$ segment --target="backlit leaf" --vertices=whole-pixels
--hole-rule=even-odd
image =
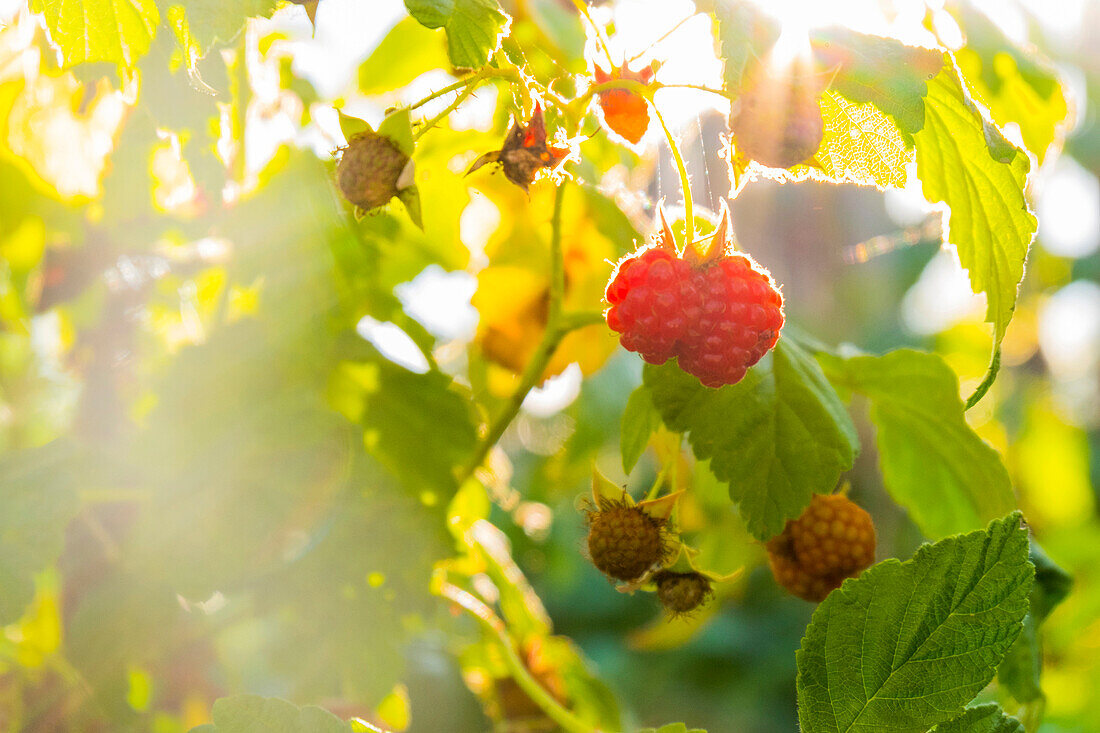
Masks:
[[[946,204],[949,210],[944,213],[945,240],[956,246],[961,263],[968,270],[972,289],[987,295],[987,321],[994,324],[997,343],[1001,340],[1014,311],[1018,284],[1022,278],[1029,246],[1037,227],[1037,220],[1029,210],[1024,194],[1030,164],[1026,155],[1007,142],[998,130],[985,120],[961,87],[956,71],[948,65],[929,83],[924,128],[915,135],[918,177],[922,180],[924,196],[929,202]]]
[[[52,40],[60,47],[65,66],[98,61],[114,63],[126,67],[133,67],[141,56],[147,51],[156,32],[160,17],[155,0],[31,0],[31,10],[44,13]]]

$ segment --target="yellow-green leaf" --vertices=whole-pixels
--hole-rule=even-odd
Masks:
[[[824,139],[816,157],[821,171],[832,180],[880,187],[904,187],[906,180],[906,169],[913,156],[913,150],[907,146],[897,125],[873,103],[855,103],[832,91],[827,91],[819,101],[825,125]]]
[[[65,67],[88,62],[107,62],[133,68],[139,58],[147,52],[160,20],[158,8],[153,0],[32,0],[31,9],[44,14],[53,42],[60,47]]]
[[[947,66],[928,84],[924,127],[915,135],[917,170],[926,200],[947,205],[944,228],[946,241],[956,246],[962,266],[968,270],[973,291],[987,293],[987,320],[995,326],[996,342],[1001,340],[1014,311],[1018,284],[1022,278],[1028,249],[1037,227],[1037,221],[1028,208],[1024,195],[1030,164],[1027,156],[1008,142],[992,124],[986,121],[961,86],[958,74],[952,66]]]

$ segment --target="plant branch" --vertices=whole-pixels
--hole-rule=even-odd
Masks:
[[[518,414],[527,395],[541,380],[546,367],[561,341],[571,330],[595,323],[591,314],[569,314],[563,317],[562,308],[565,287],[564,266],[561,244],[561,218],[565,185],[556,188],[552,218],[551,253],[551,277],[547,323],[541,340],[528,362],[515,389],[507,402],[491,422],[486,434],[479,442],[471,458],[457,475],[459,486],[473,474]]]
[[[527,695],[543,712],[568,733],[592,733],[593,728],[563,706],[534,678],[519,655],[503,621],[483,602],[468,592],[448,582],[442,582],[439,588],[439,594],[462,608],[473,616],[489,631],[495,636],[502,650],[505,663],[513,679]]]

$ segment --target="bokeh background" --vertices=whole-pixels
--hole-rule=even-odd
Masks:
[[[80,514],[46,519],[68,524],[59,567],[36,576],[33,606],[0,634],[0,721],[15,730],[182,730],[205,719],[211,699],[244,688],[378,719],[368,668],[405,664],[404,685],[385,698],[382,720],[410,719],[410,731],[488,730],[491,726],[458,663],[475,631],[443,613],[438,599],[410,602],[395,624],[420,614],[410,642],[391,649],[372,626],[395,611],[330,570],[338,566],[382,595],[401,581],[377,575],[391,565],[414,577],[434,548],[446,555],[442,497],[414,482],[395,494],[345,494],[348,483],[383,483],[349,453],[347,427],[322,405],[333,396],[319,364],[343,345],[317,334],[338,300],[312,249],[340,239],[310,216],[268,221],[279,207],[325,207],[331,184],[317,165],[344,142],[333,103],[376,124],[390,105],[412,102],[454,80],[434,65],[439,49],[383,45],[408,19],[400,0],[323,0],[313,23],[293,4],[249,25],[229,71],[201,66],[213,91],[248,85],[251,99],[219,110],[222,119],[237,114],[246,140],[231,187],[261,180],[266,194],[211,225],[200,213],[201,159],[180,175],[181,139],[146,128],[155,149],[127,147],[126,84],[99,68],[65,76],[52,72],[39,23],[19,2],[0,2],[0,82],[29,76],[29,57],[42,58],[36,101],[8,120],[7,152],[29,162],[61,195],[61,203],[42,204],[21,168],[5,157],[0,249],[7,269],[0,284],[0,447],[13,454],[74,433],[128,458],[84,475]],[[619,420],[642,364],[600,336],[571,343],[558,375],[530,395],[488,474],[492,521],[511,538],[513,556],[544,604],[557,634],[571,637],[619,703],[625,725],[682,721],[714,732],[796,730],[794,653],[814,608],[775,587],[763,558],[704,465],[685,470],[695,490],[682,522],[716,568],[746,571],[704,615],[668,624],[651,596],[618,594],[582,556],[584,525],[576,506],[594,463],[614,481],[648,487],[659,465],[651,453],[628,478],[619,460]],[[1100,120],[1092,100],[1100,98],[1100,1],[988,0],[977,5],[1010,41],[1055,63],[1065,83],[1070,121],[1031,181],[1030,196],[1040,222],[995,387],[967,418],[1006,458],[1023,511],[1049,556],[1074,577],[1074,591],[1044,624],[1045,732],[1100,731]],[[989,357],[989,328],[954,253],[940,248],[939,218],[915,188],[893,191],[761,181],[749,184],[731,204],[738,240],[783,283],[790,320],[822,341],[878,352],[902,346],[936,350],[957,370],[966,394],[982,379]],[[515,243],[538,232],[550,198],[538,189],[527,200],[496,177],[438,211],[459,221],[452,234],[461,256],[382,215],[363,225],[382,254],[354,264],[392,286],[390,298],[354,314],[357,345],[397,370],[347,376],[394,386],[428,366],[421,341],[444,371],[467,376],[475,388],[502,395],[510,377],[487,354],[523,354],[524,317],[508,310],[514,270],[534,256]],[[635,153],[595,136],[581,144],[583,196],[567,209],[566,247],[578,291],[599,293],[609,264],[650,231],[657,206],[678,207],[680,186],[664,143],[652,130]],[[618,0],[592,8],[613,26],[615,52],[663,62],[661,81],[721,85],[708,23],[687,0]],[[682,141],[697,204],[713,213],[729,188],[721,138],[729,109],[709,95],[683,90],[659,98]],[[850,476],[853,497],[874,514],[881,558],[907,557],[924,538],[883,491],[864,405],[854,407],[865,448]],[[566,1],[505,2],[519,39],[554,38],[584,72],[587,42]],[[492,149],[509,119],[503,95],[488,87],[450,116],[444,147]],[[845,22],[864,31],[907,27],[924,3],[884,2],[818,3],[807,22]],[[183,124],[197,125],[174,91],[180,72],[143,87],[142,93]],[[63,458],[36,456],[41,465],[6,464],[8,484],[61,471]],[[140,199],[148,168],[155,183],[145,219],[128,210]],[[354,394],[405,419],[399,401]],[[171,567],[154,593],[143,569]],[[269,162],[287,154],[289,175],[272,175]],[[778,14],[805,12],[798,3],[776,3]],[[444,109],[446,98],[424,106],[425,117]],[[505,333],[495,347],[485,339],[492,326]],[[77,109],[73,124],[50,105]],[[134,421],[146,428],[135,444],[128,435]],[[261,290],[265,317],[251,322]],[[440,520],[426,536],[423,511]],[[0,528],[22,526],[23,516],[8,516]],[[559,64],[551,51],[532,65]],[[405,431],[433,428],[410,420]]]

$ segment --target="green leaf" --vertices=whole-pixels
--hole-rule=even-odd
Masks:
[[[1014,509],[1015,503],[1010,478],[998,452],[981,439],[966,422],[957,377],[940,356],[903,348],[880,356],[857,356],[842,360],[822,359],[830,379],[871,399],[870,417],[876,428],[880,466],[887,491],[905,509],[927,537],[935,538],[977,528]]]
[[[468,459],[476,441],[476,432],[470,403],[453,390],[451,378],[439,372],[416,374],[380,357],[372,347],[364,342],[355,348],[366,360],[343,363],[329,392],[343,392],[343,399],[351,405],[343,412],[364,426],[367,449],[384,465],[411,488],[434,491],[445,490],[447,500],[455,489],[454,469]]]
[[[988,703],[969,708],[959,717],[949,722],[937,726],[933,729],[933,733],[1025,733],[1025,728],[1017,719],[1006,715],[996,703]]]
[[[365,95],[377,94],[404,87],[425,72],[435,69],[448,67],[448,60],[443,37],[422,25],[413,18],[405,18],[396,24],[361,65],[358,70],[359,90]]]
[[[628,474],[632,471],[638,460],[645,450],[654,431],[659,427],[661,418],[654,406],[648,392],[644,386],[640,386],[630,395],[622,416],[620,437],[623,471]]]
[[[646,365],[643,379],[665,424],[677,432],[689,432],[688,439],[700,461],[709,459],[715,476],[729,484],[730,497],[737,503],[749,529],[756,538],[765,540],[781,531],[786,521],[799,516],[814,494],[833,491],[841,473],[851,467],[858,449],[858,439],[850,417],[816,362],[788,339],[782,339],[770,357],[754,367],[740,383],[713,391],[671,363],[658,367]]]
[[[929,83],[924,127],[915,137],[917,152],[917,173],[922,182],[925,199],[933,203],[945,203],[949,209],[945,214],[945,239],[957,247],[962,266],[968,270],[973,291],[987,293],[987,321],[994,323],[996,343],[1001,341],[1014,310],[1018,283],[1022,278],[1029,246],[1037,227],[1037,220],[1028,209],[1024,194],[1030,164],[1026,155],[1007,142],[997,129],[985,120],[964,92],[954,69],[948,65]]]
[[[675,723],[673,724],[667,724],[658,729],[653,728],[641,729],[636,733],[708,733],[703,729],[688,729],[684,723]]]
[[[1050,612],[1068,595],[1072,582],[1071,576],[1049,558],[1037,543],[1031,542],[1030,558],[1036,569],[1035,580],[1030,599],[1030,609],[1019,637],[1006,654],[998,670],[998,682],[1018,701],[1025,704],[1040,700],[1044,697],[1041,685],[1041,675],[1043,663],[1042,641],[1040,633],[1040,626]]]
[[[907,46],[896,40],[863,34],[842,28],[829,28],[816,31],[811,40],[816,58],[823,68],[836,70],[831,87],[850,100],[859,103],[869,102],[894,119],[902,132],[911,135],[922,129],[925,123],[925,96],[928,90],[928,82],[940,69],[943,63],[942,53],[931,49]]]
[[[250,17],[269,16],[276,8],[276,0],[170,0],[171,7],[182,7],[186,17],[185,29],[176,28],[182,45],[195,50],[199,56],[203,56],[212,48],[218,45],[224,45],[234,40]]]
[[[1028,538],[1016,512],[981,530],[922,546],[910,561],[886,560],[845,583],[816,609],[797,656],[799,719],[803,733],[873,730],[920,733],[951,719],[990,681],[1002,656],[1020,632],[1034,570],[1028,559]]]
[[[956,53],[957,62],[972,94],[987,107],[995,122],[1002,127],[1010,123],[1018,124],[1024,143],[1042,165],[1046,153],[1067,122],[1068,106],[1060,79],[1055,69],[1032,48],[1027,50],[1015,46],[985,14],[968,4],[949,3],[947,7],[959,23],[966,37],[966,46]]]
[[[31,10],[44,13],[52,41],[60,47],[65,67],[91,62],[107,62],[130,68],[135,66],[139,58],[147,52],[160,20],[155,0],[31,0]]]
[[[352,726],[322,708],[314,706],[298,707],[280,698],[266,698],[255,695],[237,695],[216,700],[213,707],[213,725],[192,729],[193,733],[202,730],[212,733],[346,733],[353,730]]]
[[[34,596],[34,575],[54,563],[62,551],[66,527],[79,509],[75,488],[75,475],[72,471],[72,450],[67,444],[56,442],[39,448],[5,454],[0,462],[0,586],[0,626],[16,621]]]
[[[449,60],[454,66],[460,68],[479,68],[485,65],[498,48],[507,31],[510,20],[496,0],[405,0],[405,5],[410,14],[423,25],[429,28],[444,28],[447,34]]]

